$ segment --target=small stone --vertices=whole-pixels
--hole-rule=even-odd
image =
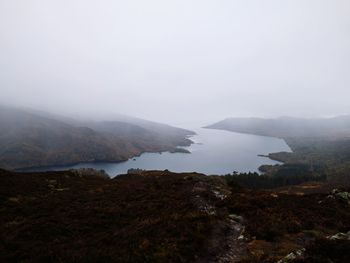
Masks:
[[[230,213],[229,218],[237,222],[242,223],[243,221],[243,217],[242,216],[234,215],[236,214],[231,214]]]
[[[346,192],[340,192],[336,194],[336,196],[341,198],[342,199],[346,201],[349,201],[350,199],[350,193]]]
[[[334,235],[328,238],[331,240],[350,240],[350,231],[346,233],[343,233],[341,232]]]

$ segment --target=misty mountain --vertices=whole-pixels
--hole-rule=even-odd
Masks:
[[[5,107],[0,107],[0,167],[9,169],[13,169],[43,166],[71,164],[81,162],[94,162],[98,161],[111,162],[122,161],[145,152],[173,151],[177,146],[185,146],[191,143],[186,137],[194,132],[162,124],[140,120],[132,118],[126,118],[122,121],[114,121],[94,122],[79,121],[46,113]]]
[[[301,176],[301,174],[308,173],[319,178],[326,178],[333,181],[346,183],[349,179],[350,159],[350,116],[338,116],[340,117],[307,119],[284,117],[273,119],[247,118],[232,118],[224,120],[209,126],[206,128],[211,128],[258,135],[278,137],[284,139],[293,152],[277,152],[268,154],[269,158],[282,162],[284,164],[275,166],[267,165],[260,167],[260,170],[270,175],[284,175],[289,174]]]
[[[344,138],[350,138],[350,116],[338,116],[340,117],[326,118],[319,118],[309,119],[286,117],[282,117],[274,119],[252,118],[229,118],[205,127],[210,128],[226,130],[237,132],[268,136],[283,138],[300,138],[302,137],[335,139]]]

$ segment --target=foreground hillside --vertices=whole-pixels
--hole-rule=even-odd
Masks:
[[[321,184],[298,186],[294,193],[290,186],[288,195],[284,189],[271,191],[249,190],[227,182],[224,177],[206,176],[194,173],[178,174],[165,171],[142,172],[138,174],[130,174],[111,179],[100,173],[87,170],[23,174],[0,170],[0,262],[278,262],[347,262],[350,257],[350,194],[343,189],[330,192],[330,188]]]
[[[89,122],[80,122],[51,115],[0,106],[0,168],[14,169],[44,166],[72,164],[82,162],[92,162],[96,161],[113,162],[122,161],[145,152],[173,151],[178,146],[188,146],[192,142],[186,138],[194,132],[157,123],[130,118],[123,121]]]

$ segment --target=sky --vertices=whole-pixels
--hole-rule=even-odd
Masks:
[[[110,116],[114,114],[125,114],[172,124],[199,122],[215,122],[227,117],[253,116],[262,117],[293,116],[301,117],[328,116],[350,113],[350,0],[344,0],[130,0],[126,1],[110,0],[0,0],[0,104],[24,106],[72,116]]]

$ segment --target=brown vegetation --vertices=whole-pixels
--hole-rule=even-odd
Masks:
[[[249,190],[233,184],[227,185],[223,177],[194,174],[177,174],[166,171],[142,172],[138,174],[129,174],[110,179],[103,175],[71,171],[23,174],[0,171],[0,262],[217,262],[276,262],[292,252],[303,251],[303,255],[293,261],[298,262],[343,262],[350,257],[349,241],[329,238],[340,232],[347,233],[350,229],[350,205],[344,190],[328,192],[327,187],[320,187],[321,183],[316,183],[316,187],[312,188],[312,183],[301,185],[289,194],[282,193],[285,189],[271,191]],[[318,188],[318,193],[307,193],[312,190]]]
[[[108,179],[98,176],[85,176],[70,172],[31,174],[15,174],[2,171],[0,177],[0,190],[1,204],[0,223],[1,227],[0,262],[78,262],[188,262],[206,254],[207,240],[215,223],[215,218],[198,209],[191,198],[194,185],[197,180],[184,179],[185,175],[162,172],[143,175],[133,175],[121,176],[115,179]]]

